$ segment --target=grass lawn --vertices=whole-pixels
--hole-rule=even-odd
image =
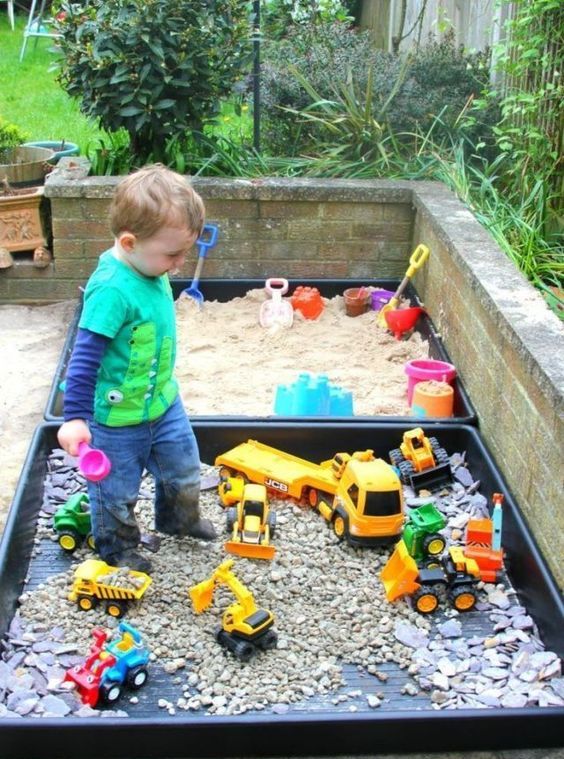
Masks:
[[[103,134],[96,124],[80,113],[78,104],[70,99],[55,80],[55,72],[50,70],[57,57],[52,50],[54,41],[49,38],[29,38],[23,62],[18,62],[23,39],[23,30],[28,17],[21,13],[16,18],[16,30],[11,31],[4,3],[0,7],[0,115],[7,121],[16,125],[25,132],[28,140],[65,140],[77,143],[84,154],[89,143]]]

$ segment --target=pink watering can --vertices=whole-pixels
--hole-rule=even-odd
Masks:
[[[81,442],[78,448],[79,468],[86,479],[93,482],[97,482],[105,478],[109,473],[111,469],[111,462],[102,450],[90,447],[86,442]]]

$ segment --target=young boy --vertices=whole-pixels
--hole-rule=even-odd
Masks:
[[[172,292],[167,274],[178,270],[203,229],[205,210],[201,198],[180,175],[160,165],[152,165],[131,174],[118,184],[110,209],[110,225],[114,240],[114,247],[102,254],[97,267],[87,283],[79,328],[66,379],[64,422],[58,433],[59,444],[71,455],[78,455],[78,444],[83,441],[103,450],[112,463],[111,473],[103,480],[88,485],[94,539],[98,553],[109,564],[150,572],[150,561],[136,551],[141,535],[133,513],[145,468],[155,477],[155,527],[165,534],[211,540],[217,537],[212,523],[199,515],[200,458],[197,443],[183,406],[173,372],[176,348],[175,316]]]

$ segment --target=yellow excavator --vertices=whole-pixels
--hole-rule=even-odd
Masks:
[[[277,636],[272,627],[274,623],[274,615],[268,610],[257,607],[252,594],[239,580],[232,571],[234,560],[228,559],[215,569],[210,577],[189,589],[189,593],[195,612],[200,613],[211,605],[215,588],[223,583],[233,592],[237,600],[226,609],[223,615],[222,624],[215,631],[216,640],[242,661],[246,662],[259,650],[267,650],[277,647]]]

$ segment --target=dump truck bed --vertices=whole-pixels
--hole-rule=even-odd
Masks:
[[[329,466],[314,463],[253,440],[248,440],[216,458],[214,464],[227,467],[236,472],[243,472],[251,481],[263,484],[268,488],[299,499],[305,486],[312,487],[331,494],[336,492],[338,481]]]
[[[152,581],[151,577],[145,573],[134,570],[128,570],[127,574],[138,581],[139,586],[134,588],[127,587],[117,584],[111,584],[102,582],[98,579],[115,572],[123,572],[123,568],[110,566],[101,560],[89,559],[80,564],[75,573],[75,579],[71,597],[80,592],[78,585],[82,583],[90,583],[96,587],[96,596],[107,599],[134,599],[139,600],[144,594]]]

